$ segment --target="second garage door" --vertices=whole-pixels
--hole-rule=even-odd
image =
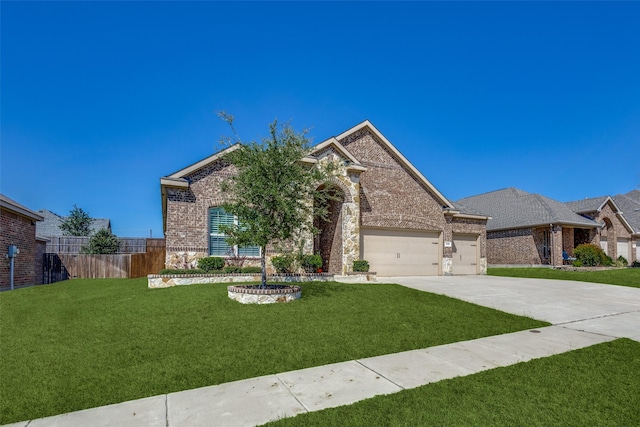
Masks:
[[[473,275],[478,274],[478,245],[477,247],[478,236],[473,235],[453,234],[452,261],[452,273],[456,275]]]
[[[370,270],[375,272],[380,276],[399,276],[440,275],[440,263],[439,232],[425,232],[401,230],[371,229],[362,228],[361,233],[361,257],[369,262]]]

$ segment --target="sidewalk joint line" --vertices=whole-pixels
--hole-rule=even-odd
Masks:
[[[640,312],[640,310],[633,310],[631,311],[627,311],[608,314],[582,319],[563,322],[554,324],[554,326],[559,326],[571,324],[589,320],[594,320],[617,316],[625,314]]]
[[[296,395],[293,392],[290,387],[287,386],[284,382],[279,376],[280,375],[276,374],[275,375],[278,380],[283,386],[291,395],[303,408],[307,413],[311,412],[302,401],[300,401]]]
[[[374,373],[384,379],[395,385],[401,389],[401,390],[405,390],[405,388],[387,377],[362,363],[362,362],[358,359],[354,361],[359,364],[365,368],[366,369]]]
[[[169,427],[168,404],[168,394],[166,394],[164,395],[165,403],[165,413],[166,427]]]

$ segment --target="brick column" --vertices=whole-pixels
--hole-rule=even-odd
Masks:
[[[551,257],[552,255],[551,264],[553,266],[563,266],[563,255],[562,257],[563,244],[562,227],[558,225],[552,225],[551,230]]]

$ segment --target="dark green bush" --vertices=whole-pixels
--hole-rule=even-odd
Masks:
[[[250,274],[261,273],[262,271],[261,267],[255,266],[250,266],[246,267],[242,267],[241,270],[242,273],[246,273]]]
[[[357,260],[353,262],[353,271],[356,272],[368,272],[370,267],[368,261],[364,260]]]
[[[640,267],[640,261],[637,260],[633,262],[631,266],[635,268],[636,268]]]
[[[226,274],[240,273],[244,273],[253,274],[262,272],[261,267],[254,267],[248,266],[250,267],[229,266],[225,266],[222,271],[222,272]]]
[[[291,254],[283,254],[281,255],[272,257],[271,260],[273,266],[277,273],[293,273],[295,266],[295,256]]]
[[[574,256],[576,257],[576,261],[578,261],[584,266],[589,266],[610,265],[611,261],[600,247],[596,245],[592,244],[582,244],[577,246],[574,251]]]
[[[582,267],[583,265],[581,261],[576,260],[572,262],[572,265],[575,267]]]
[[[303,255],[301,264],[305,272],[310,273],[314,273],[322,267],[322,260],[321,255],[317,254],[315,255]]]
[[[203,270],[207,272],[211,272],[214,270],[222,270],[225,264],[225,260],[220,257],[206,257],[198,260],[198,268]]]
[[[159,274],[163,275],[164,274],[203,274],[207,273],[204,270],[200,269],[162,269]]]
[[[237,266],[234,266],[228,265],[223,267],[223,272],[229,274],[234,273],[238,273],[241,271],[241,267]]]

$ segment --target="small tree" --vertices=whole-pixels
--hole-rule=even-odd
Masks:
[[[110,231],[103,228],[90,237],[88,245],[89,246],[83,247],[82,253],[93,254],[115,254],[119,252],[120,240]]]
[[[229,123],[239,145],[226,155],[226,159],[237,168],[237,173],[224,182],[222,188],[228,195],[228,201],[223,204],[224,210],[238,217],[238,224],[219,227],[227,236],[227,242],[231,245],[260,247],[261,253],[262,287],[266,287],[266,268],[265,255],[267,245],[299,239],[306,234],[318,232],[313,227],[314,215],[326,218],[328,214],[327,203],[320,203],[314,208],[314,200],[327,200],[332,197],[329,192],[318,190],[321,184],[327,181],[333,165],[302,161],[310,153],[310,141],[306,136],[307,132],[298,133],[288,124],[281,126],[275,121],[269,126],[270,134],[259,143],[254,141],[246,143],[240,140],[233,126],[233,117],[221,112],[220,117]]]
[[[91,232],[92,220],[88,213],[74,204],[69,216],[63,220],[59,227],[65,236],[89,236]]]

